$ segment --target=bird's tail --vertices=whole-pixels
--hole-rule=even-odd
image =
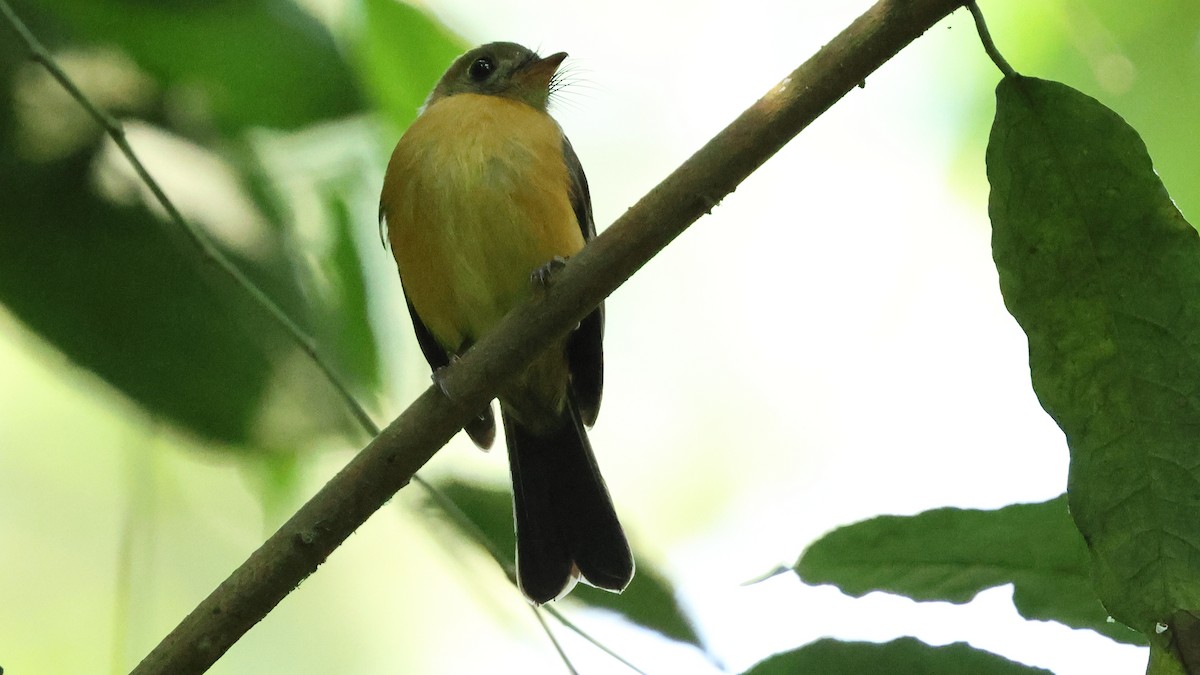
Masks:
[[[569,398],[556,428],[547,434],[535,435],[506,411],[502,412],[513,484],[517,545],[518,578],[522,591],[533,602],[540,604],[565,595],[580,576],[590,585],[617,592],[622,591],[632,579],[634,566],[631,552],[596,461],[575,403]]]

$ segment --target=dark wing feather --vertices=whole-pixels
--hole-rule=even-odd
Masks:
[[[598,415],[603,387],[603,353],[602,344],[604,317],[604,308],[602,303],[583,320],[569,338],[567,346],[567,356],[572,377],[571,386],[582,421],[588,426],[594,425]],[[596,234],[589,189],[586,178],[580,162],[568,139],[563,135],[563,152],[570,181],[570,200],[585,241],[591,240]]]
[[[432,370],[434,371],[449,365],[449,356],[422,321],[405,292],[405,300],[419,345]]]
[[[596,233],[592,212],[592,207],[587,180],[580,162],[570,142],[564,134],[563,139],[563,152],[568,171],[570,182],[570,194],[572,205],[583,235],[584,240],[588,241],[595,237]]]

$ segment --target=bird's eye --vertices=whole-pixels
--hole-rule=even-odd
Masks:
[[[468,69],[468,74],[471,79],[476,82],[482,82],[488,78],[492,73],[495,67],[492,59],[488,57],[481,57],[473,62]]]

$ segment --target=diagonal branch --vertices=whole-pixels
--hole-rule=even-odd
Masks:
[[[897,52],[959,6],[964,0],[881,0],[810,59],[760,99],[566,264],[545,296],[521,305],[460,360],[445,370],[443,384],[455,403],[431,386],[183,620],[137,667],[133,673],[202,673],[312,572],[358,527],[410,480],[416,471],[496,394],[500,384],[520,371],[553,338],[564,334],[692,223],[706,213],[787,142]]]

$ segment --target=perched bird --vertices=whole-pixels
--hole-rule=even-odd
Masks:
[[[452,64],[430,94],[420,114],[398,142],[387,168],[381,197],[380,218],[396,262],[418,342],[434,373],[486,334],[545,277],[548,267],[578,252],[595,233],[587,182],[574,150],[546,106],[565,52],[543,57],[516,43],[496,42],[468,51]],[[632,555],[584,429],[596,422],[603,384],[603,307],[598,308],[503,388],[499,396],[513,486],[519,587],[537,605],[565,595],[579,578],[596,587],[621,592],[635,573]],[[495,423],[490,406],[465,428],[476,444],[487,449],[494,439]]]

